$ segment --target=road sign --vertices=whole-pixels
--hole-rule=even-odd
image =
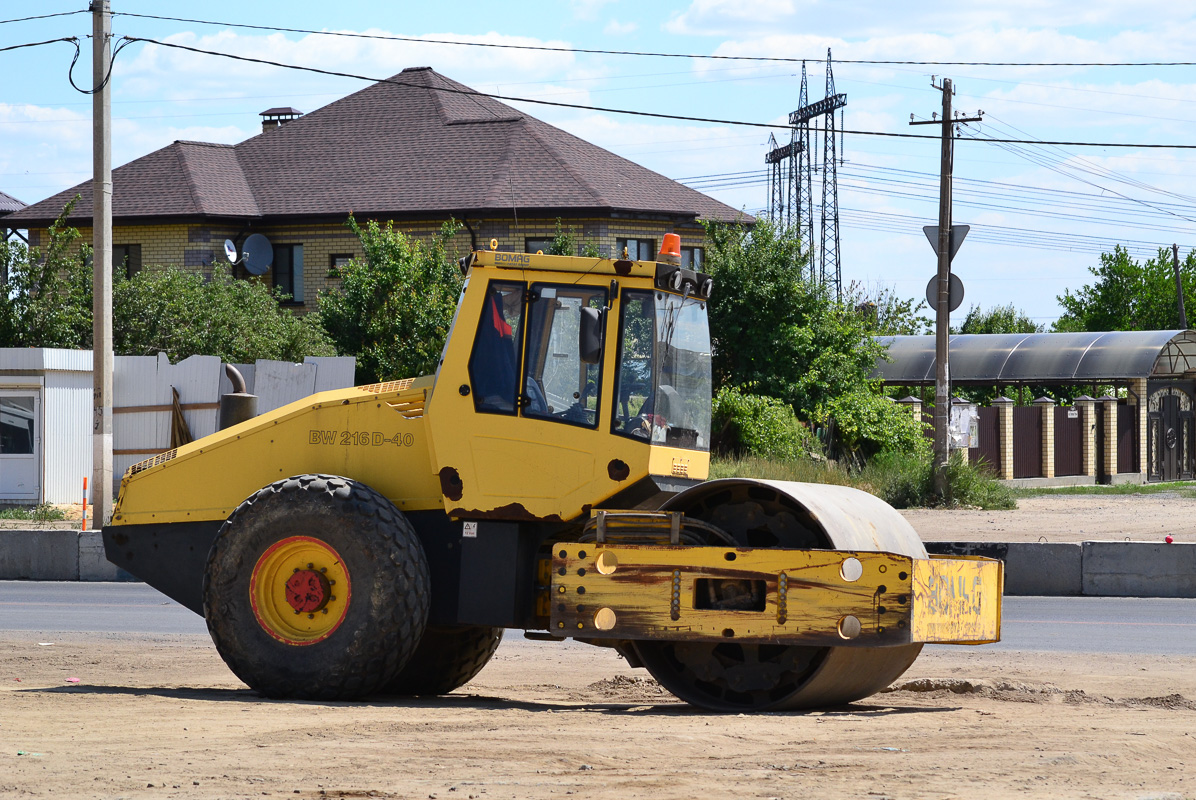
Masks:
[[[949,277],[949,310],[954,311],[961,305],[964,295],[964,287],[958,276],[952,273]],[[926,299],[932,311],[937,309],[938,293],[938,276],[931,278],[926,288]]]
[[[970,226],[966,225],[954,225],[951,227],[950,242],[950,260],[953,260],[960,248],[966,235],[970,230]],[[923,226],[924,232],[937,256],[939,252],[939,225]]]

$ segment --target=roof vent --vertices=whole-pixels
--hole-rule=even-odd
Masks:
[[[276,128],[289,121],[297,118],[304,113],[293,107],[275,107],[260,113],[262,120],[262,128],[263,132]]]

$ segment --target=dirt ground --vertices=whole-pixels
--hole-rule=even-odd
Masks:
[[[1129,539],[1135,541],[1163,542],[1166,535],[1171,534],[1176,542],[1196,542],[1196,500],[1176,492],[1161,492],[1152,494],[1128,495],[1050,495],[1019,498],[1017,509],[1009,511],[953,510],[944,511],[919,509],[901,511],[925,541],[1028,542],[1072,542]]]
[[[42,645],[43,635],[7,634],[0,641],[0,797],[246,798],[250,797],[531,798],[855,797],[924,798],[1196,798],[1196,667],[1156,657],[1029,654],[929,647],[894,690],[835,711],[759,715],[713,715],[679,704],[609,650],[528,642],[512,634],[477,680],[446,698],[352,703],[262,701],[229,673],[205,637],[193,635],[115,640],[76,634]]]
[[[1009,652],[983,648],[929,647],[893,690],[841,709],[801,713],[717,716],[681,704],[612,652],[582,645],[529,642],[513,631],[475,681],[445,698],[347,703],[264,701],[238,682],[203,635],[127,636],[0,633],[0,797],[138,798],[371,797],[473,800],[508,798],[855,798],[1196,798],[1196,665],[1191,660],[1150,656]],[[908,512],[926,540],[1073,540],[1111,538],[1160,539],[1165,527],[1187,522],[1194,500],[1154,496],[1028,498],[1016,512]],[[1186,528],[1175,530],[1182,542],[1196,539]]]

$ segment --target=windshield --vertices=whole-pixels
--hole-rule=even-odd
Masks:
[[[711,403],[711,351],[705,303],[695,299],[648,291],[628,291],[623,294],[618,381],[613,426],[613,432],[668,446],[700,450],[709,450]]]

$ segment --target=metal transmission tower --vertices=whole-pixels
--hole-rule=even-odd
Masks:
[[[769,217],[784,227],[797,226],[799,235],[809,250],[810,279],[833,285],[837,296],[841,290],[841,280],[837,169],[841,146],[835,141],[836,127],[834,113],[846,106],[846,95],[835,93],[830,49],[828,47],[826,90],[825,99],[809,103],[806,70],[803,61],[799,108],[789,115],[791,138],[789,144],[779,148],[771,136],[766,161],[771,167],[769,174]],[[822,196],[819,216],[820,228],[816,234],[814,193],[815,175],[821,169]],[[818,120],[825,117],[822,125],[823,155],[821,168],[817,159]],[[842,116],[837,130],[842,131]]]
[[[786,226],[794,224],[791,218],[792,211],[791,204],[793,195],[791,189],[793,170],[793,141],[784,146],[778,146],[774,135],[770,134],[769,143],[769,151],[766,157],[766,162],[769,166],[769,175],[768,179],[769,195],[768,216],[779,225]]]

